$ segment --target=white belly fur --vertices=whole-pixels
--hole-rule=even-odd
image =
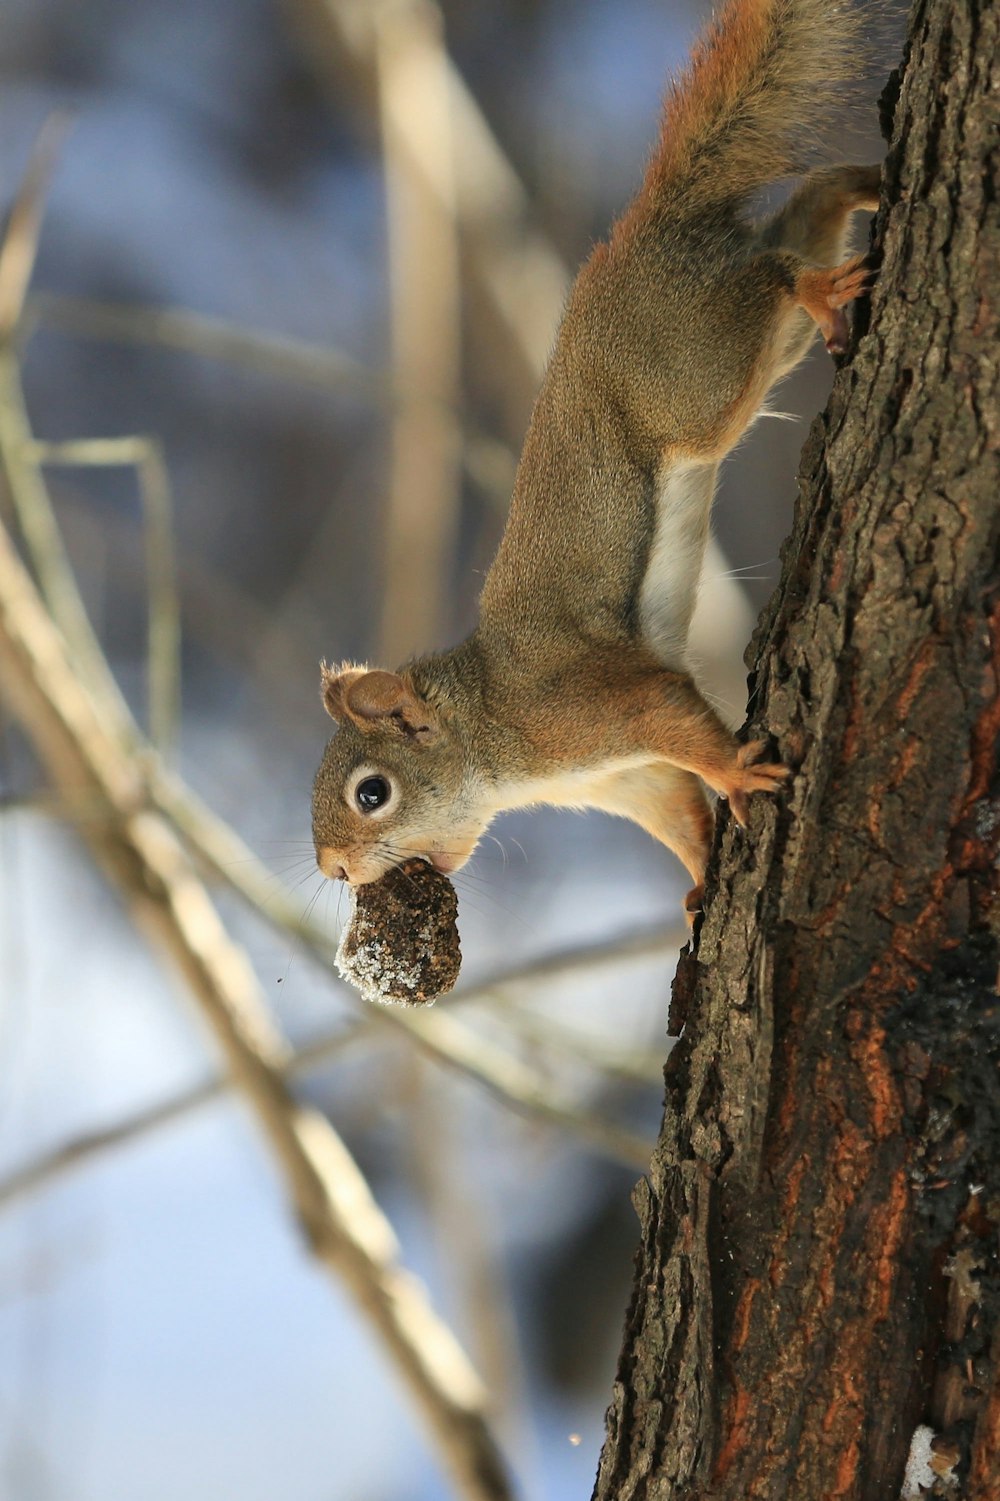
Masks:
[[[493,792],[490,799],[496,812],[542,804],[580,810],[591,807],[605,807],[608,777],[652,764],[657,758],[646,753],[614,758],[595,766],[557,772],[551,775],[509,784]]]
[[[658,486],[654,534],[639,599],[639,620],[642,637],[663,664],[678,670],[687,670],[686,647],[709,531],[711,507],[717,481],[717,463],[673,462],[661,470]]]

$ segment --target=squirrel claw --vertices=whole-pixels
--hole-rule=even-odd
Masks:
[[[686,920],[689,926],[693,926],[695,918],[703,909],[704,897],[704,883],[700,882],[687,893],[684,902],[684,909]]]
[[[749,817],[749,798],[752,793],[760,791],[774,793],[790,774],[790,768],[778,762],[764,762],[759,759],[767,751],[767,741],[756,740],[739,747],[736,759],[736,776],[726,791],[733,815],[739,824],[745,827]]]
[[[842,308],[837,308],[830,313],[828,326],[830,331],[825,333],[825,347],[832,354],[840,355],[846,353],[849,340],[849,325],[845,314]]]

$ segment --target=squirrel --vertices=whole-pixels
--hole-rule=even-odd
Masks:
[[[719,464],[756,418],[772,385],[801,361],[818,327],[830,351],[843,352],[849,333],[844,308],[870,284],[865,257],[844,258],[851,214],[878,208],[879,166],[841,165],[810,170],[779,211],[756,225],[746,215],[751,193],[802,168],[800,146],[848,76],[859,24],[856,11],[824,0],[730,0],[697,43],[688,66],[666,93],[661,132],[638,193],[576,278],[532,415],[516,476],[508,524],[482,591],[479,624],[464,643],[390,671],[353,664],[321,667],[321,700],[338,726],[314,781],[313,829],[318,865],[326,876],[364,885],[417,854],[446,875],[462,867],[498,811],[540,804],[601,809],[633,820],[677,854],[695,883],[685,902],[690,921],[699,907],[713,827],[710,788],[745,825],[751,794],[779,790],[790,770],[766,757],[766,742],[739,743],[695,686],[685,655]]]

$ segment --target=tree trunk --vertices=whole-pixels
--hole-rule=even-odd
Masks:
[[[1000,1494],[1000,1063],[997,734],[1000,727],[1000,576],[998,570],[997,186],[1000,11],[983,0],[917,0],[891,137],[878,230],[883,261],[868,328],[806,445],[794,529],[784,551],[782,580],[751,648],[753,733],[769,732],[796,775],[784,799],[756,799],[749,833],[721,816],[704,920],[675,980],[673,1020],[685,1033],[668,1061],[666,1115],[649,1176],[635,1191],[643,1238],[594,1497],[601,1501],[786,1501],[895,1501],[916,1426],[933,1428],[936,1469],[954,1464],[961,1501],[995,1501]]]

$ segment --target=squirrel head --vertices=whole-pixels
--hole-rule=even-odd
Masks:
[[[332,668],[321,666],[321,695],[326,710],[340,727],[326,749],[314,783],[312,817],[317,863],[325,875],[360,885],[377,879],[408,858],[423,856],[442,873],[454,872],[467,861],[491,817],[477,806],[474,778],[452,715],[419,692],[410,675],[346,664]]]

